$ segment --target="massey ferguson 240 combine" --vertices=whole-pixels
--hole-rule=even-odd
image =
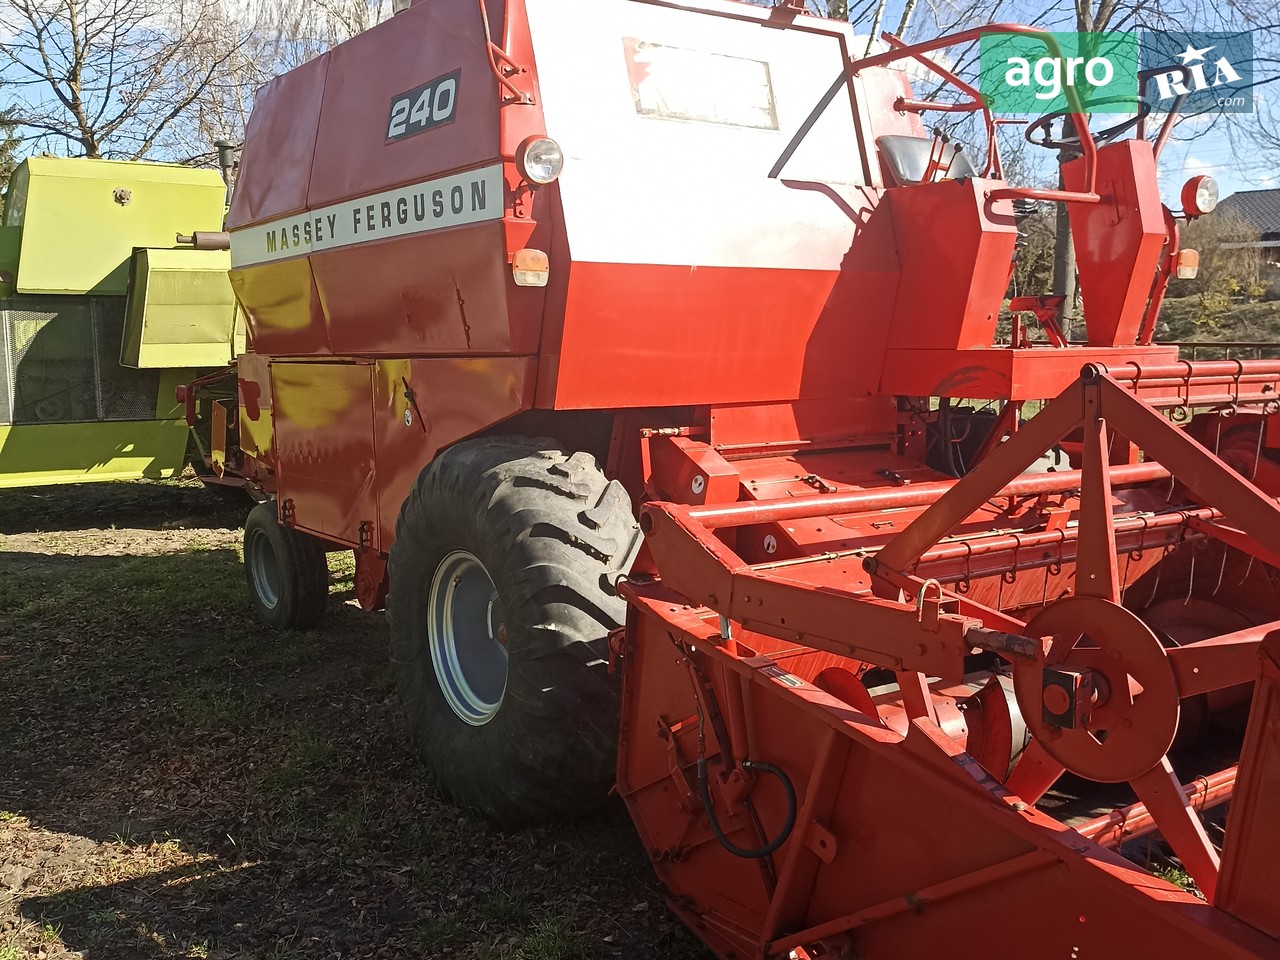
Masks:
[[[354,549],[360,603],[387,610],[399,685],[420,754],[452,798],[504,824],[571,815],[598,804],[616,783],[678,913],[720,957],[1005,958],[1272,958],[1280,955],[1280,476],[1280,363],[1186,362],[1151,340],[1167,279],[1193,261],[1157,191],[1156,156],[1170,128],[1146,131],[1142,120],[1090,134],[1085,116],[1055,138],[1055,117],[1034,122],[1033,140],[1068,153],[1062,191],[1006,183],[994,144],[972,158],[929,136],[902,65],[911,60],[972,95],[927,53],[976,38],[978,30],[855,60],[849,25],[724,0],[427,0],[267,85],[253,115],[230,219],[234,284],[251,340],[232,375],[193,383],[186,401],[213,400],[213,469],[271,496],[247,521],[244,556],[255,603],[273,627],[314,624],[326,603],[325,551]],[[1065,204],[1072,217],[1088,342],[1063,338],[1053,298],[1016,299],[1011,343],[996,343],[996,325],[1017,248],[1019,200]],[[1053,447],[1068,450],[1075,470],[1026,472]],[[1205,212],[1209,183],[1190,183],[1182,216]],[[1146,868],[1173,862],[1194,882],[1175,886]],[[999,417],[983,417],[958,401],[998,401]]]

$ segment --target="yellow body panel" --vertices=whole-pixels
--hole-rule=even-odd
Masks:
[[[180,419],[50,424],[0,425],[0,489],[57,484],[143,478],[165,478],[179,473],[184,467],[189,431],[186,422]]]
[[[127,285],[130,259],[136,247],[174,248],[177,233],[221,230],[226,190],[218,172],[166,164],[33,156],[22,163],[12,176],[6,201],[4,225],[23,228],[15,288],[19,293],[124,295]]]
[[[228,251],[142,249],[135,253],[121,357],[122,365],[139,368],[223,367],[233,360],[237,322],[235,300],[228,277],[230,258]]]

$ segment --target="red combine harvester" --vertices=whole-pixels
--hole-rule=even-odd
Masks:
[[[425,0],[265,87],[252,117],[230,220],[234,287],[248,319],[250,349],[229,374],[190,385],[189,410],[212,401],[213,468],[270,496],[247,520],[244,558],[256,607],[277,628],[314,624],[325,607],[325,551],[353,549],[360,604],[388,610],[397,678],[418,750],[451,797],[504,825],[575,814],[596,805],[616,783],[678,913],[720,957],[953,957],[1280,958],[1280,473],[1275,463],[1280,363],[1185,362],[1151,339],[1167,279],[1192,261],[1157,193],[1156,156],[1170,127],[1147,139],[1142,119],[1093,134],[1076,114],[1070,138],[1042,117],[1028,135],[1068,154],[1062,191],[1006,183],[988,115],[969,87],[926,54],[977,37],[977,30],[852,61],[849,25],[805,16],[791,0],[771,10],[723,0]],[[1063,337],[1053,297],[1020,297],[1009,344],[996,337],[1024,200],[1069,207],[1087,320],[1087,344]],[[902,66],[910,60],[967,93],[991,136],[979,161],[928,135]],[[1147,850],[1180,863],[1199,893],[1161,879],[1119,851],[1150,834]],[[1050,449],[1067,450],[1075,470],[1027,472]],[[1204,212],[1207,183],[1190,183],[1185,215]],[[990,417],[959,401],[997,402]]]

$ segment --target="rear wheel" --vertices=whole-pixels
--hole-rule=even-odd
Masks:
[[[614,592],[614,577],[628,567],[640,538],[628,495],[620,484],[606,479],[590,454],[560,452],[551,441],[511,437],[468,441],[449,449],[424,470],[402,509],[389,561],[390,591],[387,603],[393,665],[416,748],[450,798],[505,826],[563,818],[587,812],[604,801],[615,777],[618,683],[608,672],[607,633],[624,622],[625,604]]]
[[[260,618],[268,625],[277,630],[306,629],[315,626],[323,616],[327,606],[329,578],[325,551],[320,540],[277,522],[275,501],[267,501],[251,509],[245,524],[243,544],[246,579],[252,603]]]

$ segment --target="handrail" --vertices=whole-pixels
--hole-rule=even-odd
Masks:
[[[900,97],[895,106],[902,110],[909,103],[944,112],[963,112],[982,111],[987,132],[987,161],[983,171],[984,178],[994,172],[998,178],[1003,179],[1003,170],[999,155],[996,135],[995,120],[979,91],[956,74],[930,58],[914,53],[911,58],[939,76],[945,81],[955,86],[970,97],[969,101],[956,104],[930,104],[926,101],[911,101]],[[884,31],[881,38],[895,49],[902,50],[908,47],[904,40]]]
[[[1024,24],[1000,23],[969,29],[930,40],[908,45],[895,37],[891,40],[886,36],[886,42],[903,44],[889,51],[853,61],[850,66],[851,76],[869,68],[889,65],[904,59],[914,59],[978,101],[981,95],[970,85],[922,55],[930,52],[979,39],[983,34],[1004,33],[1029,36],[1042,42],[1055,60],[1065,59],[1057,42],[1050,33]],[[1085,190],[1081,192],[1009,187],[993,191],[988,195],[991,199],[1018,198],[1073,202],[1097,203],[1100,199],[1096,191],[1097,146],[1088,127],[1088,120],[1073,87],[1067,86],[1065,92],[1070,108],[1069,115],[1080,137],[1080,144],[1085,163]],[[994,137],[994,125],[989,108],[984,107],[990,137]]]
[[[1154,144],[1153,153],[1157,160],[1172,131],[1188,93],[1180,93],[1176,97],[1161,127]],[[1149,69],[1138,73],[1138,79],[1140,96],[1145,96],[1147,84],[1159,74],[1169,72],[1179,72],[1184,83],[1191,81],[1191,70],[1186,65],[1171,65],[1166,67]],[[1145,139],[1145,115],[1140,115],[1135,135],[1140,139]]]
[[[517,73],[523,72],[523,68],[516,64],[501,47],[493,42],[489,17],[485,0],[477,0],[484,33],[487,59],[491,72],[501,87],[507,90],[515,102],[526,104],[534,103],[530,94],[516,86],[502,70],[498,63],[499,58]]]

